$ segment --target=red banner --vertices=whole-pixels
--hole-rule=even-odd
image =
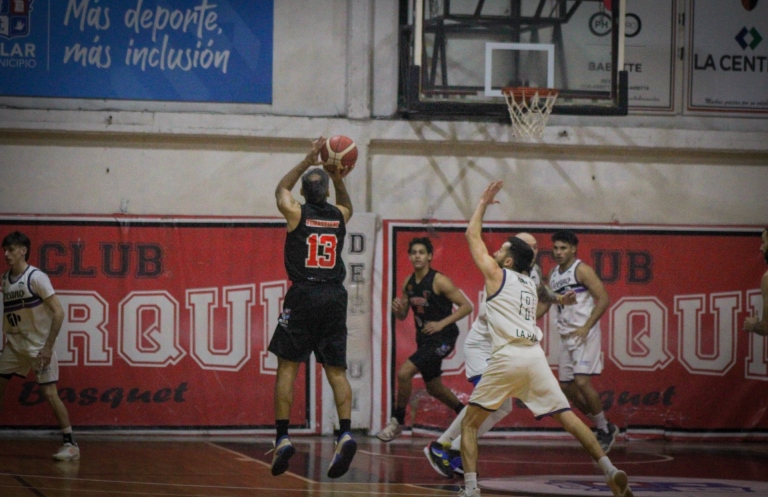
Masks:
[[[275,357],[265,350],[276,324],[288,283],[283,263],[284,222],[276,220],[237,219],[170,219],[121,217],[117,218],[5,218],[2,235],[20,229],[33,240],[29,263],[47,272],[64,307],[66,317],[55,348],[62,370],[58,387],[74,426],[181,428],[272,428]],[[56,425],[49,406],[44,402],[32,376],[24,380],[14,379],[6,391],[2,423],[13,426]],[[313,398],[317,375],[309,379],[302,367],[291,417],[292,425],[308,427],[320,409],[306,399]]]
[[[601,396],[608,419],[623,428],[688,434],[721,432],[758,433],[768,428],[768,339],[740,331],[744,318],[760,310],[759,280],[766,267],[759,249],[761,228],[708,228],[571,226],[580,239],[577,256],[596,270],[612,300],[601,321],[605,371],[592,381]],[[383,405],[390,405],[394,392],[394,373],[415,349],[413,316],[395,325],[388,306],[412,268],[407,255],[408,243],[415,236],[429,236],[434,244],[433,267],[447,274],[477,308],[482,290],[482,279],[470,256],[464,236],[465,224],[419,225],[389,221],[384,226],[384,286],[382,294],[384,350],[392,349],[392,361],[384,366],[385,385]],[[539,241],[538,261],[546,278],[555,263],[551,255],[553,227],[488,223],[483,238],[492,254],[511,233],[530,231]],[[417,378],[406,424],[418,427],[445,427],[453,415],[446,407],[427,395],[421,380]],[[466,401],[471,390],[463,371],[461,336],[455,354],[444,363],[444,382]],[[502,429],[521,431],[558,426],[551,420],[538,421],[517,401],[515,411],[497,426]],[[545,349],[556,370],[558,338],[551,332],[554,310],[538,323],[545,332]],[[464,334],[472,321],[468,318],[459,324]]]

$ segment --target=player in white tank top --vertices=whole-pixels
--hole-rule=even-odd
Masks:
[[[478,429],[492,411],[498,408],[507,396],[515,396],[523,400],[537,417],[550,415],[578,439],[604,472],[615,497],[628,497],[632,496],[626,473],[617,469],[603,451],[591,430],[571,411],[567,401],[548,365],[545,355],[537,340],[535,325],[538,296],[532,280],[524,274],[532,264],[533,252],[525,242],[514,238],[505,243],[492,257],[482,239],[482,220],[488,205],[496,203],[495,197],[501,189],[503,182],[492,182],[483,194],[466,230],[466,236],[473,259],[484,278],[486,292],[489,296],[487,310],[494,347],[487,369],[471,396],[462,426],[461,454],[464,464],[465,487],[460,495],[469,496],[480,495],[477,485]],[[501,331],[497,326],[511,326]]]
[[[576,292],[576,303],[571,306],[558,308],[557,330],[560,335],[568,335],[586,323],[590,316],[595,306],[595,301],[587,288],[577,280],[576,275],[577,267],[583,262],[577,258],[571,266],[561,273],[559,267],[555,267],[550,274],[549,285],[553,292],[558,294],[562,294],[570,290]],[[593,326],[599,328],[599,321]]]
[[[550,273],[549,283],[553,290],[560,293],[570,289],[576,291],[577,299],[576,305],[569,307],[558,306],[558,316],[557,327],[561,342],[558,375],[562,388],[571,402],[595,423],[599,440],[603,449],[607,453],[615,441],[619,432],[618,428],[606,419],[599,395],[592,384],[591,378],[600,374],[603,368],[602,355],[602,340],[599,320],[610,304],[610,299],[600,279],[591,267],[577,258],[578,237],[570,231],[563,230],[554,233],[552,237],[554,257],[558,265]]]
[[[2,283],[4,299],[4,314],[3,329],[7,338],[7,344],[15,353],[31,357],[37,357],[47,341],[51,327],[53,316],[52,312],[43,304],[46,299],[55,293],[47,275],[35,267],[29,264],[22,274],[14,278],[10,274],[10,270],[5,272],[2,277]]]
[[[503,276],[501,286],[497,292],[487,298],[487,307],[488,321],[493,331],[490,335],[492,346],[492,355],[502,348],[508,345],[527,346],[538,344],[543,336],[541,331],[535,324],[536,319],[537,289],[532,279],[526,275],[502,268]]]
[[[478,313],[467,335],[463,345],[465,364],[465,372],[469,381],[476,386],[486,369],[492,350],[490,330],[487,318],[485,297],[483,295],[478,309]],[[452,478],[454,472],[461,474],[463,470],[459,452],[461,440],[461,424],[467,409],[463,409],[449,426],[439,437],[424,448],[425,455],[435,471],[444,477]],[[563,296],[558,295],[542,284],[541,268],[534,263],[530,271],[530,277],[538,289],[539,303],[536,310],[538,319],[549,310],[549,305],[553,303],[574,304],[576,295],[570,292]],[[478,430],[478,437],[481,437],[514,409],[511,396],[484,421]],[[538,252],[538,242],[530,233],[522,232],[515,236],[526,242],[534,252],[534,261]]]
[[[79,448],[72,438],[72,430],[67,409],[58,395],[57,383],[59,375],[58,362],[53,348],[64,319],[64,312],[47,275],[27,263],[31,244],[27,236],[17,231],[6,236],[2,243],[5,259],[11,268],[2,275],[3,299],[3,330],[7,339],[6,346],[0,355],[0,400],[4,395],[7,385],[14,375],[24,377],[33,369],[42,395],[51,406],[63,434],[63,445],[53,457],[58,460],[75,460],[80,458]]]

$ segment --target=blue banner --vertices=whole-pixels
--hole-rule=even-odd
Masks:
[[[13,96],[269,104],[272,100],[272,69],[274,0],[0,0],[0,95]]]

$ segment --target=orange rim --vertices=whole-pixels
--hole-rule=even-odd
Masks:
[[[531,100],[538,92],[539,97],[545,98],[551,96],[558,97],[559,91],[555,89],[549,88],[525,87],[506,87],[501,90],[504,95],[512,97],[515,101]]]

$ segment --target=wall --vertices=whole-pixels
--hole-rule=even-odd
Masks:
[[[340,133],[355,137],[361,149],[361,159],[347,181],[356,209],[400,219],[435,218],[453,220],[467,219],[483,186],[493,178],[508,182],[501,200],[509,209],[502,214],[519,220],[677,224],[763,224],[768,202],[763,191],[768,182],[768,145],[765,132],[744,132],[552,126],[538,143],[515,143],[504,125],[442,122],[360,121],[257,116],[223,116],[150,113],[146,123],[119,123],[145,114],[94,111],[77,113],[78,122],[31,121],[56,116],[58,111],[0,111],[0,121],[8,128],[0,139],[0,211],[5,213],[86,214],[248,215],[276,216],[272,189],[286,172],[305,155],[311,137]]]

